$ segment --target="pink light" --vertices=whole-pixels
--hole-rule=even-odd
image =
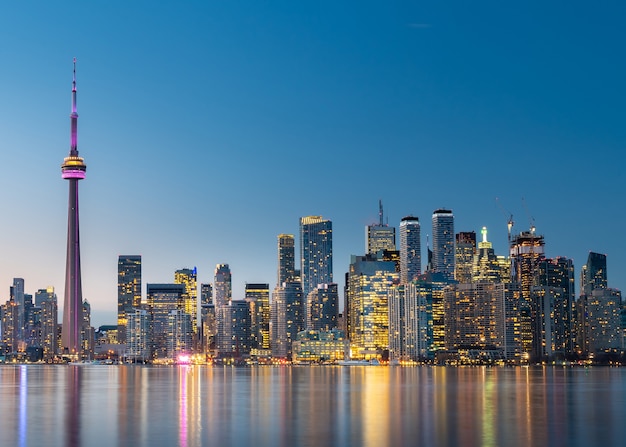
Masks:
[[[189,355],[185,354],[182,354],[178,356],[177,364],[187,364],[191,363],[191,358]]]

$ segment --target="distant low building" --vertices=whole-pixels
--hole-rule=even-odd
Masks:
[[[346,339],[343,331],[337,329],[333,329],[329,331],[318,331],[314,330],[302,331],[297,334],[296,339],[292,345],[292,359],[294,363],[313,363],[327,361],[332,362],[345,359],[345,352],[349,349],[349,341]]]

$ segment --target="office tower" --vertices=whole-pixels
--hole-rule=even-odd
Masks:
[[[16,337],[17,341],[22,342],[25,340],[25,328],[27,319],[26,314],[27,314],[24,287],[24,279],[20,278],[13,278],[13,285],[10,290],[14,301],[17,307],[17,319],[15,322]]]
[[[214,284],[214,304],[216,308],[226,305],[232,298],[232,283],[231,272],[228,264],[218,264],[215,269]]]
[[[119,255],[118,261],[118,343],[122,344],[126,343],[126,317],[128,313],[132,313],[134,309],[139,309],[141,305],[141,296],[142,286],[141,282],[142,272],[142,263],[140,255]]]
[[[333,282],[332,265],[332,222],[329,220],[325,220],[320,216],[309,216],[300,218],[300,242],[301,270],[302,290],[303,296],[308,296],[308,293],[319,284],[329,284]]]
[[[294,235],[290,234],[279,234],[278,239],[278,284],[295,280],[295,244]]]
[[[5,346],[6,352],[17,352],[19,348],[18,325],[18,308],[11,286],[10,299],[3,305],[1,314],[2,316],[0,327],[1,335],[1,341]]]
[[[167,349],[167,358],[175,360],[181,355],[189,355],[193,347],[193,331],[191,315],[184,309],[175,309],[169,311],[168,320]],[[183,298],[183,306],[184,308],[187,291],[185,290]]]
[[[327,331],[337,328],[338,308],[338,285],[333,283],[331,284],[320,284],[308,294],[305,310],[305,328],[317,331]]]
[[[45,289],[39,289],[35,295],[35,307],[41,308],[40,327],[40,338],[44,356],[45,359],[50,358],[57,354],[57,346],[56,339],[58,320],[58,310],[57,297],[52,286]]]
[[[589,353],[595,354],[612,350],[619,350],[623,348],[622,343],[621,311],[622,305],[621,293],[619,290],[610,288],[596,288],[591,291],[591,295],[587,296],[586,309],[587,349]]]
[[[215,306],[212,304],[203,304],[201,307],[201,322],[202,320],[201,344],[204,352],[208,355],[215,349],[215,339],[217,332],[217,324]]]
[[[248,303],[250,308],[251,326],[250,336],[252,348],[263,349],[270,349],[270,336],[269,338],[270,317],[269,284],[246,283],[245,290],[245,299]]]
[[[185,286],[183,298],[184,306],[184,311],[191,317],[191,327],[194,334],[198,333],[198,303],[197,280],[197,270],[195,266],[193,269],[184,268],[175,271],[174,280],[174,284],[182,284]]]
[[[596,289],[603,289],[608,287],[607,274],[607,262],[606,255],[592,252],[590,252],[588,256],[587,262],[583,267],[581,273],[581,282],[580,286],[581,290],[581,294],[591,294],[592,291]]]
[[[91,307],[88,301],[84,300],[82,304],[82,317],[83,317],[80,336],[81,342],[81,348],[82,350],[80,354],[83,358],[93,359],[95,340],[95,329],[91,325]]]
[[[537,311],[535,320],[534,333],[538,335],[535,340],[533,355],[537,358],[550,358],[557,356],[562,359],[574,353],[575,334],[573,316],[573,311],[575,300],[575,284],[573,260],[562,257],[551,259],[542,259],[538,265],[538,271],[537,286],[533,286],[532,291],[533,302]]]
[[[211,304],[213,304],[213,289],[212,284],[208,283],[202,283],[200,286],[200,304],[201,306]]]
[[[351,342],[352,358],[380,358],[388,348],[389,335],[388,294],[392,286],[399,282],[399,275],[394,262],[381,260],[372,255],[358,256],[352,255],[349,270],[347,289],[351,332],[348,337]]]
[[[474,256],[476,252],[477,245],[476,234],[473,230],[470,232],[461,232],[456,234],[455,257],[455,280],[460,283],[468,283],[472,282],[473,271],[474,267]]]
[[[134,308],[129,311],[126,316],[127,325],[126,330],[127,339],[126,344],[126,361],[133,363],[141,363],[150,360],[150,344],[149,335],[150,321],[148,312],[144,309]]]
[[[396,250],[395,231],[395,227],[391,227],[384,222],[382,201],[379,201],[379,223],[366,226],[365,229],[365,239],[366,243],[365,248],[367,254],[375,254],[382,250],[389,250],[393,251]]]
[[[284,358],[290,358],[292,351],[292,344],[295,339],[298,332],[304,330],[303,303],[303,297],[301,284],[297,282],[286,282],[276,287],[273,292],[271,307],[271,349],[273,357]]]
[[[505,343],[505,285],[500,283],[481,282],[466,284],[454,284],[447,287],[444,292],[445,298],[446,346],[447,350],[456,350],[460,348],[469,347],[501,351],[501,356],[504,357]]]
[[[433,256],[433,263],[432,268],[434,273],[442,273],[446,279],[453,279],[455,271],[455,251],[454,244],[455,240],[454,225],[454,217],[451,210],[439,209],[434,211],[432,218]]]
[[[390,358],[400,360],[424,361],[431,357],[432,341],[432,284],[425,281],[414,281],[391,288],[389,298],[389,342]]]
[[[63,351],[71,355],[78,355],[81,351],[82,303],[83,305],[80,259],[79,224],[79,210],[78,181],[85,178],[86,166],[83,159],[79,155],[77,144],[77,121],[78,117],[76,103],[76,61],[74,58],[74,73],[72,87],[71,135],[70,150],[62,165],[62,178],[69,180],[68,224],[64,308],[62,335],[62,343]]]
[[[146,310],[148,311],[149,325],[150,355],[152,359],[167,359],[169,319],[169,315],[172,310],[184,310],[184,305],[183,296],[185,292],[185,286],[182,284],[147,284],[147,289]]]
[[[233,357],[238,358],[245,354],[249,354],[251,349],[250,332],[251,321],[249,304],[242,300],[232,300],[226,305],[216,308],[217,324],[217,341],[216,346],[220,357]]]
[[[510,249],[510,254],[512,262],[512,275],[515,282],[520,283],[521,297],[530,303],[531,287],[536,284],[536,278],[539,261],[544,258],[545,247],[544,237],[540,235],[536,235],[534,230],[527,232],[525,231],[516,236],[512,237]]]
[[[407,216],[401,219],[400,228],[400,280],[403,285],[417,278],[421,273],[421,231],[419,219],[413,216]]]
[[[487,240],[487,228],[483,227],[481,231],[482,240],[478,245],[478,249],[474,257],[472,273],[472,282],[484,281],[488,282],[501,283],[508,281],[508,272],[503,272],[501,269],[501,264],[492,247],[492,243]]]

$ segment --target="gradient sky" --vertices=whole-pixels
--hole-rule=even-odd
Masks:
[[[589,251],[608,254],[609,286],[626,290],[626,257],[623,161],[626,142],[625,2],[444,2],[302,2],[282,1],[176,2],[118,1],[58,4],[44,1],[4,3],[0,15],[0,166],[0,202],[4,211],[0,226],[0,301],[7,301],[13,277],[24,277],[28,294],[53,284],[63,305],[68,183],[62,180],[60,166],[69,149],[69,123],[72,58],[77,57],[79,150],[88,165],[87,179],[80,183],[83,295],[91,303],[93,326],[116,323],[118,254],[142,254],[144,282],[172,282],[175,269],[197,266],[199,282],[212,282],[216,263],[230,263],[235,297],[241,299],[246,281],[276,283],[276,235],[297,232],[299,216],[320,215],[333,220],[334,275],[341,288],[351,255],[364,253],[364,225],[377,222],[378,200],[382,198],[389,223],[397,227],[402,216],[413,214],[421,219],[424,246],[433,210],[447,206],[455,213],[456,231],[477,231],[485,224],[497,253],[505,255],[507,214],[512,212],[516,231],[528,230],[531,218],[546,241],[546,255],[572,257],[578,275]]]

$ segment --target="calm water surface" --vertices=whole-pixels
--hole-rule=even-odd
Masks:
[[[626,446],[626,368],[457,368],[435,367],[404,368],[382,367],[265,367],[245,368],[190,366],[167,367],[119,366],[4,365],[0,367],[0,445],[5,446],[328,446],[564,446]]]

